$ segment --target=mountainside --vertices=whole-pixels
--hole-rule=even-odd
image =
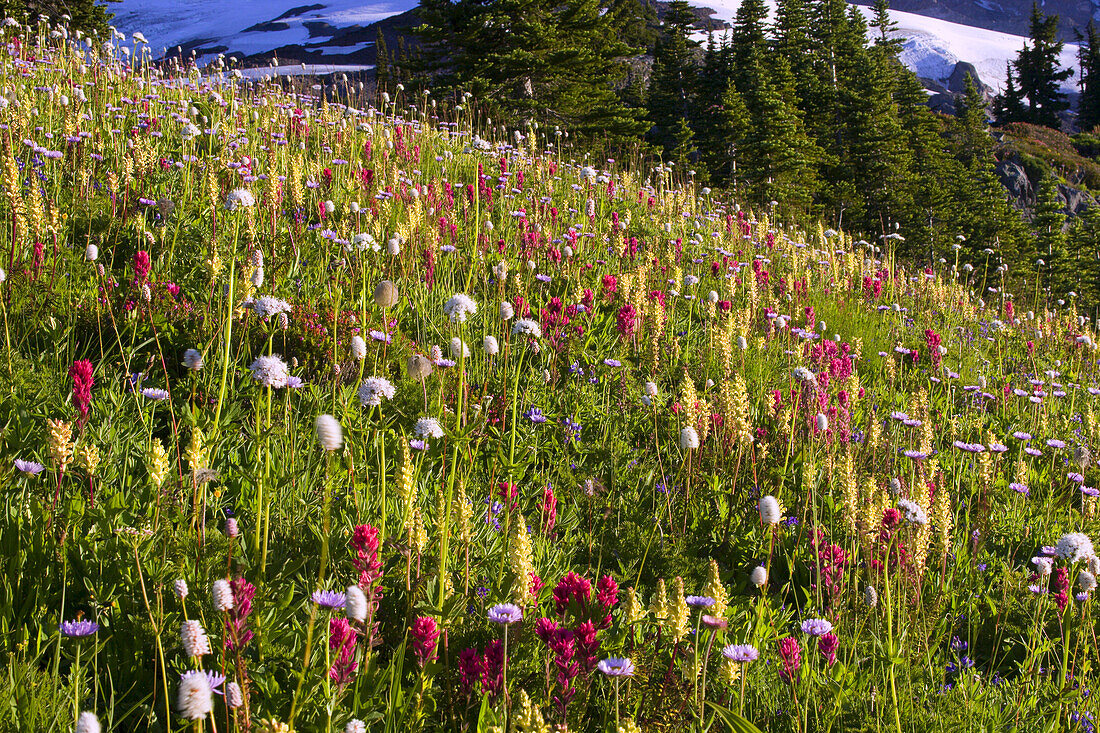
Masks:
[[[283,64],[278,73],[328,73],[369,69],[375,62],[374,42],[380,29],[389,41],[398,25],[413,25],[412,14],[399,23],[403,15],[415,9],[418,0],[387,0],[380,2],[341,0],[309,3],[304,0],[276,0],[227,4],[214,0],[124,0],[113,7],[116,28],[128,34],[141,30],[158,56],[192,52],[208,61],[219,53],[235,56],[247,66],[266,66],[274,56]],[[921,77],[932,93],[958,89],[961,78],[951,81],[959,62],[972,64],[979,77],[993,92],[1002,88],[1006,65],[1024,44],[1025,36],[1004,31],[1026,32],[1026,11],[1023,0],[1006,0],[1004,6],[990,0],[946,4],[924,0],[899,0],[891,13],[898,26],[898,34],[906,39],[901,59]],[[1063,28],[1087,24],[1089,3],[1049,0],[1045,6],[1049,12],[1061,12],[1066,7]],[[699,2],[695,4],[712,12],[716,22],[731,22],[741,1]],[[1077,47],[1067,43],[1062,55],[1063,66],[1075,67]],[[1067,91],[1075,90],[1073,78],[1064,85]]]
[[[1032,6],[1031,0],[897,0],[890,5],[896,10],[948,21],[967,26],[1004,32],[1016,35],[1027,35],[1029,27],[1029,17]],[[1044,13],[1058,15],[1060,19],[1060,31],[1063,39],[1069,41],[1075,40],[1074,29],[1083,30],[1091,18],[1100,19],[1100,3],[1096,0],[1045,0],[1039,3]],[[854,4],[870,6],[872,2],[858,2]]]

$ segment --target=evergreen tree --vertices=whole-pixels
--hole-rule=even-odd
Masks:
[[[1100,206],[1093,205],[1085,209],[1084,213],[1074,218],[1072,230],[1069,235],[1070,249],[1074,258],[1074,267],[1077,273],[1074,285],[1080,295],[1079,304],[1088,310],[1100,306]]]
[[[806,112],[808,102],[816,97],[819,83],[814,67],[816,51],[811,37],[809,12],[805,0],[778,0],[774,33],[773,48],[776,54],[785,60],[795,81],[795,87],[801,109]]]
[[[905,40],[897,35],[897,24],[889,17],[889,0],[874,0],[873,7],[873,19],[869,27],[876,29],[874,45],[887,49],[888,53],[896,57],[903,45]]]
[[[992,157],[992,139],[989,133],[986,118],[987,106],[969,73],[964,78],[964,93],[956,105],[956,112],[952,127],[955,146],[955,157],[968,168],[987,163]]]
[[[1026,120],[1026,113],[1023,102],[1023,95],[1017,87],[1012,62],[1006,62],[1006,81],[1004,91],[993,99],[993,115],[1001,123]]]
[[[32,23],[41,15],[45,15],[54,23],[61,22],[63,14],[70,16],[67,24],[71,30],[81,30],[87,33],[105,36],[108,31],[108,26],[113,14],[109,12],[105,4],[96,0],[0,0],[0,16],[21,19],[25,14]],[[122,0],[105,0],[106,3],[120,2]]]
[[[1087,132],[1100,123],[1100,37],[1094,20],[1090,20],[1084,35],[1079,41],[1079,61],[1081,69],[1081,77],[1079,81],[1080,94],[1078,102],[1078,126]]]
[[[387,46],[381,28],[377,33],[375,45],[376,58],[375,63],[375,80],[377,89],[383,91],[388,90],[391,85],[392,81],[390,73],[391,63]]]
[[[688,121],[695,111],[695,94],[698,72],[695,54],[699,44],[690,38],[694,17],[686,0],[673,0],[669,5],[654,52],[654,63],[647,101],[648,115],[653,125],[650,131],[651,140],[671,155],[673,150],[679,151],[672,158],[680,165],[684,165],[688,157],[693,157],[694,151],[690,143],[693,135]]]
[[[1035,253],[1037,257],[1044,260],[1047,266],[1041,270],[1044,277],[1042,284],[1050,288],[1052,292],[1064,292],[1072,288],[1073,273],[1074,269],[1067,253],[1068,238],[1063,229],[1066,221],[1062,201],[1058,196],[1057,179],[1052,175],[1046,175],[1040,181],[1036,195],[1036,201],[1032,222],[1035,233]]]
[[[532,121],[563,126],[582,139],[620,145],[634,141],[645,129],[636,112],[624,105],[613,87],[625,76],[625,59],[635,51],[618,39],[609,19],[594,0],[460,0],[423,0],[419,8],[423,24],[415,30],[422,42],[421,59],[414,67],[423,83],[431,83],[436,90],[467,90],[489,107],[494,117],[507,123],[520,124]]]
[[[1059,60],[1064,43],[1057,37],[1059,16],[1055,15],[1045,15],[1037,3],[1033,3],[1029,35],[1030,45],[1026,42],[1013,63],[1018,88],[1006,89],[996,106],[997,111],[1005,113],[1005,117],[997,119],[1001,122],[1022,121],[1057,128],[1061,125],[1057,114],[1070,106],[1065,95],[1060,90],[1060,85],[1072,75],[1072,69],[1060,69]],[[1022,102],[1026,98],[1026,108],[1022,108]]]

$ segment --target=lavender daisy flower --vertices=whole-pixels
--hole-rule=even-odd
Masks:
[[[809,635],[818,637],[823,635],[832,631],[833,627],[832,623],[823,619],[809,619],[801,622],[801,630],[805,633]]]
[[[166,390],[157,388],[151,388],[147,387],[142,389],[141,392],[145,398],[157,401],[162,401],[168,399],[170,393]]]
[[[928,458],[928,454],[915,450],[909,449],[903,450],[903,455],[911,459],[916,460],[924,460]]]
[[[731,661],[738,663],[746,663],[754,661],[759,658],[759,651],[752,645],[747,644],[737,645],[730,644],[723,648],[722,655]]]
[[[1049,439],[1045,442],[1047,446],[1054,449],[1060,449],[1065,447],[1065,442],[1057,439]]]
[[[369,334],[373,340],[387,344],[392,343],[392,337],[388,334],[382,331],[376,330],[371,330]]]
[[[1067,474],[1067,478],[1072,482],[1080,484],[1084,482],[1084,478],[1082,474],[1071,472]]]
[[[635,669],[633,662],[628,658],[616,658],[612,657],[600,661],[596,668],[602,673],[610,677],[614,677],[633,676]]]
[[[702,596],[687,596],[684,601],[690,606],[696,608],[707,608],[711,606],[716,602],[714,598]]]
[[[1038,449],[1033,448],[1029,447],[1024,448],[1024,452],[1029,455],[1037,457],[1042,455],[1042,452]]]
[[[622,366],[621,361],[613,359],[606,359],[602,362],[607,366],[612,367],[618,367]]]
[[[509,603],[493,605],[488,614],[489,620],[495,623],[507,625],[520,621],[523,617],[522,611],[516,604]]]
[[[29,476],[36,476],[44,470],[44,465],[33,461],[28,461],[20,459],[15,459],[14,462],[15,468],[20,471]]]
[[[417,439],[411,439],[409,443],[410,448],[417,450],[427,450],[429,445],[426,441]]]
[[[1012,437],[1022,441],[1030,441],[1032,438],[1031,434],[1021,431],[1016,431],[1012,433]]]
[[[69,637],[81,638],[89,636],[97,632],[100,627],[97,623],[87,620],[78,620],[74,621],[63,621],[60,625],[60,630],[63,635]]]
[[[336,609],[341,609],[345,607],[346,597],[344,593],[338,591],[324,590],[318,590],[313,592],[311,598],[314,603],[325,608]]]
[[[1016,492],[1025,496],[1029,496],[1029,488],[1027,485],[1020,483],[1014,483],[1009,484],[1009,488]]]

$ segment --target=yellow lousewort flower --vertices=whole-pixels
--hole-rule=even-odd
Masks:
[[[724,617],[728,606],[728,594],[721,581],[719,574],[719,569],[716,561],[712,558],[709,562],[709,567],[707,580],[702,593],[703,596],[713,598],[715,602],[708,610],[709,614],[718,618]]]
[[[170,467],[168,453],[159,440],[153,442],[146,459],[146,464],[152,485],[159,489],[163,484],[167,476]]]
[[[662,620],[666,619],[668,614],[668,601],[665,581],[663,578],[658,580],[658,585],[651,599],[649,610],[657,619]]]
[[[425,528],[422,515],[419,508],[415,508],[408,528],[410,543],[418,554],[422,554],[428,543],[428,534]]]
[[[740,680],[741,672],[741,663],[729,659],[723,658],[721,668],[721,676],[723,681],[728,685],[732,686]]]
[[[671,643],[675,644],[687,634],[689,629],[690,610],[686,602],[682,577],[677,576],[673,583],[673,596],[667,610],[668,616],[664,629],[666,635]]]
[[[938,544],[944,557],[950,551],[951,543],[951,533],[953,525],[953,517],[950,493],[946,487],[941,487],[937,493],[933,507],[932,520],[935,524],[938,536]]]
[[[403,527],[407,527],[411,517],[412,508],[417,502],[417,490],[411,453],[407,438],[402,438],[401,447],[401,468],[397,476],[397,494],[402,507]]]
[[[617,733],[641,733],[641,730],[637,724],[630,718],[622,720],[617,729]]]
[[[88,472],[89,476],[95,476],[100,459],[98,448],[93,444],[87,443],[78,447],[76,453],[76,459],[78,464]]]
[[[51,456],[60,471],[64,472],[72,459],[74,447],[71,441],[72,433],[71,424],[66,421],[47,419],[47,424],[49,432],[48,443]]]
[[[471,535],[472,508],[466,494],[463,480],[459,479],[458,484],[458,490],[454,498],[454,504],[453,508],[458,537],[464,543],[469,543]]]
[[[539,708],[533,704],[526,691],[521,689],[516,697],[513,708],[513,715],[510,729],[510,733],[550,733],[552,729],[550,725],[545,722]]]
[[[192,431],[189,444],[185,452],[185,458],[192,474],[196,474],[204,469],[209,468],[208,461],[208,450],[204,445],[204,436],[202,430],[195,426]]]
[[[511,595],[513,602],[522,607],[527,607],[533,601],[534,597],[531,591],[531,576],[535,571],[531,543],[525,519],[521,513],[517,513],[513,520],[513,526],[511,539],[508,550],[508,563],[513,576]]]
[[[276,719],[266,719],[261,721],[263,733],[294,733],[293,729],[288,724],[280,722]]]
[[[856,534],[859,505],[859,487],[856,475],[854,461],[854,451],[850,442],[845,453],[843,472],[843,488],[844,518],[849,531],[853,536]]]
[[[623,606],[623,620],[628,624],[634,624],[643,620],[647,613],[646,610],[639,600],[635,589],[632,587],[626,591],[626,599]]]

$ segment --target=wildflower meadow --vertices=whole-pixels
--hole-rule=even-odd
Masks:
[[[1095,321],[1068,296],[1050,300],[1001,263],[994,243],[931,242],[926,263],[896,259],[900,233],[854,234],[785,216],[782,201],[757,209],[695,184],[689,171],[583,153],[562,129],[501,129],[468,97],[436,102],[430,94],[363,97],[357,85],[246,78],[227,67],[153,66],[142,38],[87,39],[60,26],[5,23],[0,58],[0,483],[0,637],[5,659],[0,731],[615,731],[1093,731],[1098,653],[1095,613],[1100,368]]]

